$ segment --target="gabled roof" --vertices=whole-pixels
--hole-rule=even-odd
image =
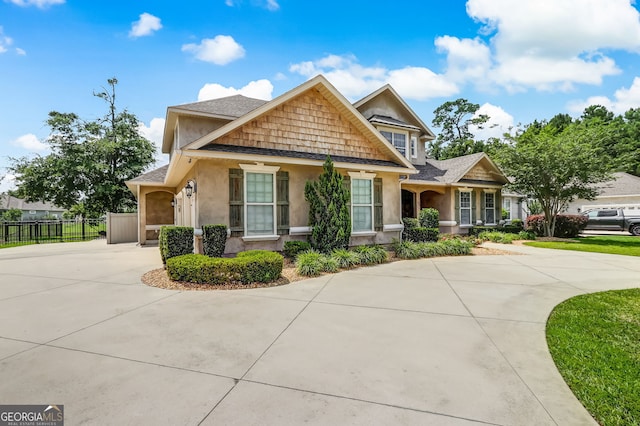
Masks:
[[[435,135],[416,113],[415,113],[398,93],[393,88],[390,84],[386,84],[377,90],[354,103],[353,106],[357,109],[364,105],[375,98],[386,94],[395,98],[418,125],[419,128],[424,131],[429,139],[435,139]]]
[[[192,115],[204,117],[215,118],[228,121],[231,121],[248,113],[268,102],[264,100],[247,97],[240,94],[221,98],[167,107],[167,116],[165,123],[162,150],[163,153],[168,153],[171,147],[171,141],[173,141],[173,131],[178,116],[183,115]]]
[[[232,121],[218,129],[184,146],[182,151],[191,150],[197,150],[243,126],[253,120],[271,111],[299,95],[311,89],[316,89],[344,116],[353,124],[355,128],[386,152],[400,164],[407,169],[415,170],[413,165],[392,146],[357,110],[345,97],[320,74],[304,83],[269,102]]]
[[[152,183],[163,184],[168,170],[169,165],[167,164],[136,177],[133,179],[126,182],[135,183],[143,183],[147,184]]]
[[[493,169],[495,174],[499,176],[500,180],[507,184],[508,180],[502,173],[495,163],[483,152],[463,156],[445,160],[441,160],[427,159],[426,165],[415,165],[419,173],[410,177],[410,181],[435,182],[445,184],[451,184],[460,182],[467,173],[474,167],[482,161],[488,162],[489,167]]]
[[[604,197],[626,196],[631,195],[640,195],[640,177],[635,176],[624,172],[613,173],[614,179],[598,185],[599,190],[600,188],[599,196]]]
[[[8,194],[0,194],[0,210],[17,209],[28,211],[34,210],[37,211],[65,211],[65,209],[54,205],[49,202],[45,202],[39,201],[28,202],[22,199],[14,197]]]
[[[416,130],[420,131],[420,128],[404,122],[400,120],[390,117],[382,115],[374,115],[368,119],[371,123],[384,124]]]

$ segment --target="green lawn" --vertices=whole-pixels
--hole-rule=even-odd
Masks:
[[[640,256],[640,237],[611,235],[604,236],[594,236],[578,237],[566,242],[546,241],[537,241],[525,242],[524,244],[529,246],[545,248],[591,252],[636,256]]]
[[[550,316],[547,325],[547,342],[552,356],[561,374],[576,396],[596,420],[602,425],[640,425],[640,288],[631,290],[611,291],[579,296],[566,301],[556,307]]]

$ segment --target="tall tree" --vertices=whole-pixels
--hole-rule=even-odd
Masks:
[[[434,118],[432,121],[433,126],[441,128],[441,132],[436,139],[430,143],[429,154],[436,159],[445,159],[474,153],[483,151],[484,145],[483,141],[476,141],[473,134],[469,130],[469,125],[475,125],[481,128],[488,122],[489,116],[483,114],[474,116],[480,107],[479,104],[474,104],[463,98],[446,102],[434,110]]]
[[[50,112],[46,123],[52,131],[46,141],[49,145],[51,153],[46,156],[12,159],[13,163],[9,170],[16,175],[17,194],[30,201],[49,201],[67,209],[74,208],[85,215],[94,216],[109,212],[123,212],[135,209],[135,198],[127,188],[124,182],[142,173],[152,163],[155,149],[152,143],[139,134],[137,117],[126,110],[118,111],[116,107],[116,92],[117,78],[108,79],[108,88],[93,94],[107,102],[108,110],[103,118],[91,121],[84,121],[75,113]]]
[[[574,124],[557,134],[555,126],[547,126],[538,131],[524,132],[514,138],[513,144],[503,147],[496,156],[496,160],[507,176],[511,177],[510,189],[539,201],[545,216],[545,235],[554,236],[556,217],[575,198],[593,199],[597,194],[595,184],[611,179],[608,157],[597,143],[602,134],[602,129],[595,127],[587,127]]]

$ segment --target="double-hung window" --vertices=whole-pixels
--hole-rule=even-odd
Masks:
[[[465,226],[472,225],[471,221],[472,211],[472,199],[471,195],[472,195],[471,191],[460,191],[459,195],[460,197],[460,225]]]
[[[280,167],[240,165],[244,169],[245,215],[245,236],[266,236],[276,235],[276,172]]]
[[[511,200],[512,199],[504,197],[506,198],[503,198],[503,203],[502,207],[503,209],[506,213],[506,220],[511,220]]]
[[[359,178],[351,177],[352,218],[352,226],[353,232],[364,232],[373,231],[374,208],[373,197],[373,178]]]
[[[495,209],[495,193],[488,192],[484,194],[485,224],[496,224]]]
[[[388,131],[381,131],[382,136],[386,138],[402,155],[406,157],[408,156],[407,139],[407,133],[399,133]]]

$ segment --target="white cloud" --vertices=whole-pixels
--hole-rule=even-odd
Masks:
[[[621,73],[614,61],[602,52],[609,50],[625,50],[640,53],[640,15],[629,0],[531,0],[520,0],[515,8],[511,0],[467,0],[467,14],[486,26],[481,32],[486,35],[493,34],[490,45],[494,64],[489,74],[495,83],[513,92],[533,88],[540,90],[571,90],[574,84],[600,85],[604,77]],[[484,58],[477,58],[470,62],[482,67]]]
[[[43,143],[38,139],[36,135],[30,133],[21,136],[11,142],[14,145],[30,151],[44,151],[48,149],[48,145]]]
[[[479,39],[460,39],[456,37],[448,36],[435,38],[435,44],[438,52],[447,54],[447,64],[446,77],[452,81],[463,83],[467,81],[481,82],[486,80],[488,72],[492,65],[491,52],[488,46]]]
[[[0,175],[0,194],[5,193],[9,190],[15,189],[15,180],[16,176],[12,174],[8,173],[4,175],[5,176]]]
[[[162,26],[160,18],[145,12],[139,15],[139,20],[132,23],[132,27],[129,33],[129,36],[134,38],[139,37],[151,35],[154,32],[160,30]]]
[[[186,44],[182,46],[182,51],[193,53],[196,58],[203,61],[213,63],[219,65],[225,65],[233,61],[241,58],[245,56],[245,49],[233,39],[233,37],[225,35],[219,35],[212,39],[204,39],[198,44]]]
[[[60,4],[64,4],[66,0],[7,0],[9,2],[22,7],[35,6],[42,9],[50,6]]]
[[[156,149],[155,156],[156,166],[160,166],[168,163],[168,155],[162,153],[162,145],[165,123],[165,118],[154,118],[150,121],[149,126],[142,122],[139,123],[138,130],[142,136],[151,141],[154,145]]]
[[[17,54],[21,56],[25,56],[26,55],[26,51],[25,50],[20,48],[16,48],[15,50]]]
[[[470,132],[478,139],[483,140],[487,140],[492,137],[501,138],[506,133],[512,133],[514,129],[514,117],[508,113],[502,108],[489,103],[485,103],[478,109],[474,115],[475,118],[483,114],[490,117],[487,123],[484,124],[482,129],[475,125],[470,125],[469,128]]]
[[[238,94],[249,97],[266,100],[272,100],[273,85],[269,80],[261,79],[262,80],[253,81],[239,89],[232,87],[225,87],[216,83],[205,84],[200,90],[198,96],[198,101],[201,101],[236,95]]]
[[[586,100],[576,100],[572,101],[567,104],[567,109],[574,113],[582,113],[586,107],[593,105],[601,105],[605,107],[616,114],[622,114],[632,108],[640,108],[640,77],[635,77],[632,85],[628,88],[621,88],[615,91],[612,99],[605,96],[595,96],[591,97]]]
[[[307,61],[291,65],[289,70],[309,78],[322,73],[342,94],[349,98],[359,97],[370,93],[387,83],[391,84],[403,98],[421,100],[452,95],[458,93],[458,87],[453,83],[447,80],[444,75],[437,74],[427,68],[419,67],[407,67],[399,69],[391,70],[378,66],[366,67],[359,64],[357,58],[352,55],[330,55],[315,61]]]
[[[9,37],[4,35],[3,27],[1,25],[0,28],[0,54],[3,53],[7,52],[9,47],[13,44],[13,39]]]
[[[276,11],[280,9],[280,6],[277,0],[252,0],[253,4],[271,11]],[[225,0],[225,5],[231,7],[235,6],[239,6],[242,2],[241,0]]]

